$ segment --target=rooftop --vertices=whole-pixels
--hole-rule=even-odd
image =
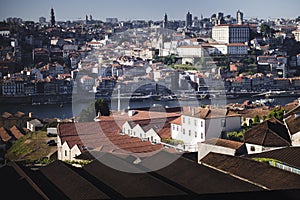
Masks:
[[[258,145],[269,147],[273,147],[290,146],[291,141],[287,130],[284,124],[275,118],[272,118],[260,124],[256,125],[252,128],[244,133],[244,139],[245,143],[257,144]]]
[[[251,159],[214,153],[211,152],[201,160],[201,163],[214,169],[220,170],[224,173],[234,176],[249,182],[260,186],[266,189],[276,190],[285,189],[294,189],[300,187],[300,175],[295,174],[273,167],[266,163],[259,162]]]

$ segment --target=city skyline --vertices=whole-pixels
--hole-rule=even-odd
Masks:
[[[34,0],[21,1],[13,0],[8,1],[1,1],[1,5],[0,20],[4,20],[10,17],[17,17],[26,20],[38,21],[39,17],[45,17],[47,21],[49,21],[50,15],[50,10],[53,6],[57,21],[76,20],[85,19],[85,15],[92,15],[93,19],[105,21],[105,18],[112,17],[118,18],[120,20],[133,20],[137,19],[152,20],[163,20],[164,14],[167,13],[169,20],[185,20],[186,13],[189,12],[194,16],[210,17],[214,13],[222,12],[226,15],[236,16],[237,9],[244,13],[244,18],[259,18],[263,19],[274,18],[296,18],[299,14],[296,6],[298,2],[297,0],[289,0],[282,2],[278,2],[274,3],[270,0],[264,1],[260,1],[256,0],[252,1],[245,1],[231,0],[225,1],[215,0],[211,1],[205,0],[200,1],[192,0],[187,3],[183,1],[172,1],[168,0],[162,1],[155,0],[142,2],[137,0],[124,1],[120,0],[115,0],[106,2],[102,1],[89,0],[85,1],[76,0],[72,0],[59,1],[55,0],[43,2]]]

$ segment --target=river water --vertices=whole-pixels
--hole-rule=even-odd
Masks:
[[[27,114],[32,111],[33,116],[41,119],[52,118],[57,118],[61,119],[70,118],[77,115],[82,109],[87,107],[87,103],[67,103],[69,104],[57,105],[24,105],[18,104],[20,105],[2,104],[0,106],[0,115],[4,112],[14,113],[18,111],[25,112],[23,113]],[[120,105],[120,109],[136,108],[145,107],[150,107],[158,105],[161,105],[165,107],[191,106],[210,105],[216,105],[220,106],[225,105],[229,103],[242,103],[246,100],[250,100],[255,101],[261,98],[242,98],[232,99],[208,100],[196,100],[188,99],[190,100],[167,101],[157,101],[153,100],[137,101],[130,101],[130,102],[121,100]],[[275,98],[275,105],[285,105],[297,99],[296,97],[282,97],[280,98]],[[109,107],[114,110],[117,110],[118,106],[117,100],[115,100],[109,103]]]

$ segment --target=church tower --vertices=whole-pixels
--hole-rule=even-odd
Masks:
[[[54,10],[55,9],[51,8],[50,18],[50,22],[52,27],[55,26],[55,19]]]

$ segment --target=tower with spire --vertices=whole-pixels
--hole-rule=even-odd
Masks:
[[[237,23],[238,24],[242,25],[243,23],[243,13],[239,10],[238,9],[236,17]]]
[[[51,8],[50,17],[50,22],[52,27],[55,26],[55,19],[54,10],[55,9]]]

